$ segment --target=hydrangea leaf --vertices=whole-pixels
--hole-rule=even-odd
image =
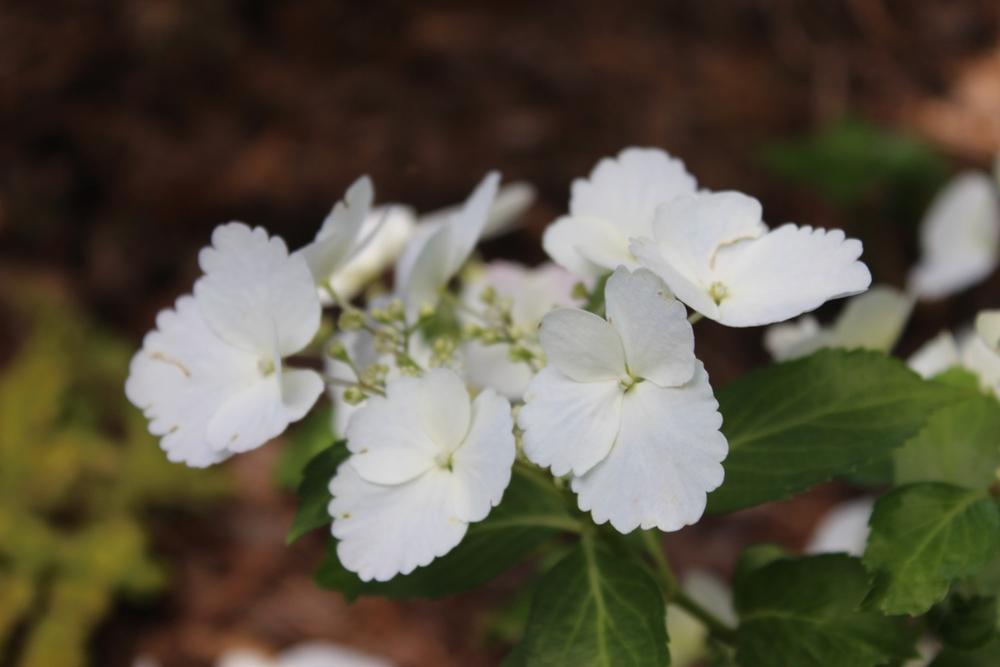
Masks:
[[[929,616],[934,633],[947,645],[965,649],[981,647],[997,635],[997,598],[993,596],[965,595],[954,593],[943,602],[932,609]]]
[[[599,667],[662,667],[670,663],[665,622],[665,604],[657,584],[640,564],[615,554],[589,538],[583,538],[574,551],[542,578],[533,602],[524,638],[516,651],[517,664],[526,667],[546,665],[573,665]]]
[[[276,482],[282,489],[297,490],[302,480],[305,467],[316,455],[328,448],[330,444],[336,440],[333,430],[332,410],[329,404],[315,409],[293,427],[291,435],[283,449],[274,473]]]
[[[735,580],[734,601],[740,620],[737,636],[737,662],[744,667],[874,667],[889,663],[894,664],[914,655],[915,634],[902,619],[884,616],[876,611],[862,609],[862,604],[870,590],[870,580],[860,560],[841,554],[781,559],[745,572]]]
[[[337,539],[330,538],[326,556],[316,574],[316,581],[322,587],[337,590],[350,599],[363,595],[376,595],[395,598],[442,597],[474,588],[502,573],[526,556],[542,543],[561,532],[579,530],[579,523],[569,513],[564,500],[542,475],[516,467],[502,500],[483,521],[471,524],[464,539],[454,550],[405,576],[398,576],[386,582],[364,582],[340,563],[336,553]]]
[[[976,649],[962,649],[951,647],[945,647],[931,663],[929,667],[996,667],[1000,662],[1000,636],[986,644]]]
[[[931,664],[930,667],[995,667],[1000,664],[1000,637],[996,637],[987,644],[974,649],[962,649],[948,646],[944,647]]]
[[[307,533],[324,526],[328,526],[333,522],[327,510],[331,497],[328,487],[339,466],[349,455],[345,441],[341,440],[321,451],[310,460],[302,472],[302,478],[297,493],[299,500],[299,507],[291,528],[287,537],[287,543],[291,544]]]
[[[709,496],[708,512],[725,512],[784,498],[839,475],[849,474],[883,458],[921,429],[930,413],[967,395],[964,391],[940,383],[923,380],[900,361],[874,351],[822,350],[809,357],[775,365],[749,374],[716,392],[724,422],[722,429],[729,442],[730,454],[724,463],[726,478],[722,486]]]
[[[907,485],[893,490],[877,502],[870,521],[871,530],[863,560],[866,567],[879,577],[871,600],[885,613],[919,615],[946,596],[951,580],[974,574],[985,567],[1000,550],[1000,511],[994,501],[980,492],[938,482],[925,482]]]
[[[1000,406],[994,398],[986,396],[977,396],[946,407],[930,416],[924,428],[893,454],[896,485],[924,481],[939,481],[975,489],[985,489],[996,480],[995,473],[1000,464]]]

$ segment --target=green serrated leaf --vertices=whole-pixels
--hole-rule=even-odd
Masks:
[[[724,387],[717,395],[724,420],[722,429],[729,441],[730,453],[724,464],[726,475],[724,484],[709,496],[708,512],[726,512],[787,497],[839,475],[848,474],[882,458],[919,431],[932,411],[961,399],[966,393],[938,382],[925,381],[898,360],[874,351],[823,350],[808,357],[758,370]]]
[[[350,455],[345,441],[340,440],[314,456],[305,467],[298,490],[299,507],[286,540],[289,545],[305,534],[321,527],[330,525],[332,521],[327,509],[331,499],[328,487],[339,466]]]
[[[665,621],[665,602],[656,583],[642,566],[633,560],[614,554],[603,545],[586,536],[574,551],[541,579],[532,607],[525,636],[517,653],[524,667],[567,665],[586,667],[662,667],[670,664]]]
[[[896,484],[924,481],[939,481],[974,489],[986,490],[996,479],[996,472],[1000,464],[1000,407],[994,398],[984,396],[976,396],[941,409],[931,415],[923,429],[893,454]]]
[[[734,601],[740,620],[737,636],[737,662],[743,667],[873,667],[913,657],[915,634],[901,618],[891,618],[874,611],[862,610],[861,606],[870,589],[869,578],[860,560],[841,554],[778,559],[735,580]]]
[[[957,578],[971,575],[987,565],[1000,549],[1000,512],[993,500],[978,492],[943,483],[925,482],[899,487],[881,498],[876,504],[870,522],[871,530],[863,560],[866,567],[879,578],[871,600],[885,613],[918,615],[923,613],[947,594],[950,583]]]
[[[976,374],[965,368],[959,366],[955,366],[936,375],[932,379],[935,381],[950,385],[954,387],[967,390],[970,392],[978,392],[980,387],[980,381]]]
[[[484,521],[472,524],[461,544],[445,556],[437,559],[405,576],[398,576],[387,582],[364,582],[340,563],[336,553],[336,540],[331,538],[325,559],[316,573],[316,581],[320,586],[339,591],[350,599],[363,595],[377,595],[395,598],[440,597],[455,594],[479,586],[510,568],[547,540],[562,532],[580,530],[580,523],[568,513],[565,501],[554,489],[548,479],[534,472],[515,467],[511,481],[501,502]]]
[[[285,444],[275,470],[275,480],[282,489],[296,490],[300,485],[305,467],[317,454],[327,448],[335,439],[332,426],[332,406],[326,405],[312,411],[300,422],[293,427],[289,441]]]

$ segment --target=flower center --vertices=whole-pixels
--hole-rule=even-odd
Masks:
[[[619,385],[623,392],[623,393],[627,393],[631,390],[638,384],[642,382],[643,378],[634,375],[626,368],[627,376],[619,380]]]
[[[728,297],[728,290],[723,283],[716,281],[711,284],[708,291],[710,296],[716,305],[720,305],[722,301]]]
[[[273,374],[275,371],[275,365],[273,359],[258,359],[258,369],[262,376],[267,376]]]
[[[439,468],[450,471],[453,471],[453,452],[441,452],[435,456],[434,462]]]

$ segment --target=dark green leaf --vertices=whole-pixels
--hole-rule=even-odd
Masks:
[[[996,480],[995,471],[1000,465],[1000,404],[993,398],[979,395],[939,410],[930,416],[924,428],[894,453],[895,481],[899,484],[921,481],[941,481],[973,489],[985,490]]]
[[[321,586],[339,591],[350,599],[363,595],[378,595],[395,598],[440,597],[471,589],[495,577],[515,564],[547,540],[564,531],[578,529],[579,523],[568,513],[565,501],[553,488],[549,480],[533,471],[526,472],[516,466],[511,481],[501,502],[484,521],[472,524],[461,544],[445,556],[437,559],[405,576],[398,576],[387,582],[365,582],[343,567],[336,555],[337,541],[331,537],[325,558],[316,574],[316,581]]]
[[[1000,549],[1000,512],[993,500],[978,492],[943,483],[927,482],[903,486],[882,497],[876,504],[870,522],[871,530],[863,560],[866,567],[879,576],[872,600],[884,613],[921,615],[947,594],[950,583],[957,578],[972,575],[987,565]]]
[[[963,649],[972,649],[983,645],[997,634],[997,599],[993,596],[967,596],[953,593],[942,603],[934,608],[930,614],[931,624],[935,632],[946,644]]]
[[[869,577],[858,559],[839,554],[780,559],[751,571],[735,581],[734,602],[741,621],[737,633],[737,661],[743,667],[873,667],[912,657],[915,635],[902,618],[890,618],[873,611],[862,610],[861,606],[870,589]]]
[[[525,667],[571,665],[575,667],[662,667],[670,663],[665,622],[665,603],[658,586],[641,564],[616,554],[586,536],[576,549],[541,580],[532,607],[519,655]]]
[[[955,648],[945,647],[932,662],[929,667],[997,667],[1000,663],[1000,639],[995,638],[988,643],[976,649],[966,650]]]
[[[978,392],[980,384],[978,377],[972,372],[963,367],[955,366],[934,376],[932,380],[950,385],[954,387],[967,390],[970,392]]]
[[[760,543],[746,548],[741,555],[737,563],[734,575],[735,578],[743,578],[749,575],[753,571],[765,566],[776,560],[786,558],[789,556],[788,552],[780,546],[767,543]]]
[[[328,487],[339,466],[349,455],[345,441],[339,441],[331,446],[315,455],[306,466],[303,472],[303,478],[298,488],[299,507],[291,528],[287,537],[287,543],[291,544],[305,534],[321,527],[330,525],[332,521],[327,509],[331,499]]]
[[[298,488],[302,480],[304,468],[314,456],[328,447],[336,440],[332,428],[332,406],[326,405],[315,410],[293,427],[291,438],[284,447],[275,470],[276,483],[283,489],[294,490]]]
[[[839,475],[846,475],[883,458],[921,429],[929,413],[962,398],[966,393],[943,384],[923,380],[900,361],[874,351],[823,350],[805,358],[758,370],[724,387],[717,395],[724,420],[723,430],[729,441],[730,453],[724,464],[726,475],[724,485],[709,496],[709,512],[726,512],[772,500],[784,498]]]

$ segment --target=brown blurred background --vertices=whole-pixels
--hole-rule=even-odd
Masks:
[[[901,286],[916,253],[914,231],[921,205],[899,210],[878,205],[876,192],[846,206],[765,166],[766,147],[808,136],[848,115],[914,137],[939,155],[948,170],[988,166],[1000,146],[1000,7],[996,0],[795,2],[790,0],[704,0],[697,2],[358,2],[221,0],[217,2],[4,0],[0,5],[0,267],[0,281],[54,275],[97,320],[136,341],[152,324],[155,313],[188,288],[197,272],[196,254],[216,224],[235,218],[262,225],[298,246],[313,235],[327,210],[359,173],[373,176],[379,201],[402,201],[424,210],[459,201],[491,167],[536,185],[540,195],[523,231],[487,246],[484,252],[536,263],[544,258],[538,244],[543,226],[566,209],[570,179],[586,175],[596,160],[629,145],[659,146],[683,158],[702,184],[713,189],[736,188],[761,198],[768,220],[843,227],[863,239],[876,280]],[[233,464],[240,497],[209,518],[159,526],[156,541],[177,574],[166,601],[150,609],[123,608],[107,623],[95,642],[99,665],[121,665],[137,650],[154,655],[166,665],[205,665],[226,643],[251,642],[269,649],[308,637],[328,637],[387,654],[406,665],[493,664],[504,648],[481,643],[487,606],[516,590],[516,579],[452,601],[400,605],[369,599],[348,607],[333,594],[316,592],[308,578],[322,545],[320,538],[286,551],[281,542],[293,505],[269,483],[274,446]],[[729,521],[712,520],[674,541],[677,560],[727,570],[736,554],[727,536],[777,539],[794,546],[834,488],[785,506],[781,522],[764,512]],[[705,322],[698,349],[718,384],[765,360],[757,332],[727,331]],[[901,347],[906,352],[943,326],[955,326],[1000,296],[997,277],[947,304],[920,307]]]

